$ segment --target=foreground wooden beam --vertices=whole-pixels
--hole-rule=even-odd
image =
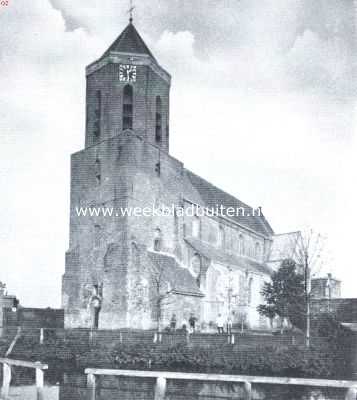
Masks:
[[[235,375],[213,374],[189,373],[176,372],[154,371],[123,370],[113,369],[97,369],[89,368],[84,371],[87,375],[88,388],[91,389],[92,398],[89,399],[95,400],[96,378],[97,375],[118,376],[152,378],[156,378],[155,393],[155,400],[164,400],[166,391],[167,379],[176,380],[194,380],[206,382],[234,382],[243,384],[245,395],[245,400],[252,400],[252,384],[298,385],[302,386],[319,387],[343,388],[348,389],[345,400],[357,400],[357,381],[341,380],[314,379],[300,378],[271,377],[259,376]]]
[[[88,399],[91,400],[95,400],[96,396],[96,377],[94,374],[90,373],[88,374],[87,375],[87,387],[89,392],[88,395],[89,395]]]
[[[9,395],[10,384],[11,382],[11,367],[15,366],[33,369],[37,370],[36,371],[36,382],[37,396],[37,400],[44,400],[43,390],[44,384],[44,370],[48,369],[48,365],[40,362],[31,362],[6,358],[0,358],[0,361],[3,365],[3,380],[1,392],[1,399],[7,399]]]
[[[5,363],[3,365],[3,380],[1,394],[1,398],[3,399],[7,399],[9,395],[9,392],[11,380],[11,366]]]
[[[154,400],[164,400],[166,391],[166,379],[162,377],[157,377],[155,388],[155,395]]]
[[[17,366],[27,368],[31,368],[44,370],[48,369],[48,365],[40,362],[32,362],[7,358],[0,358],[0,363],[3,364],[7,364],[11,366]]]
[[[43,391],[44,383],[44,374],[43,369],[36,368],[36,382],[37,396],[37,400],[44,400],[44,395]]]
[[[255,383],[293,385],[323,387],[347,388],[357,387],[357,381],[343,380],[312,379],[304,378],[271,377],[261,376],[237,375],[213,374],[191,373],[176,372],[154,371],[125,370],[113,369],[97,369],[89,368],[85,370],[85,374],[121,376],[128,376],[148,378],[156,378],[161,377],[167,379],[208,381],[215,382],[233,382],[242,383],[246,382]]]

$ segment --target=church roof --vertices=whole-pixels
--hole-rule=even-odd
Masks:
[[[202,256],[210,260],[232,267],[237,267],[240,269],[247,270],[259,273],[270,275],[272,274],[272,270],[265,264],[262,264],[248,258],[227,252],[217,248],[209,244],[195,238],[190,237],[185,239],[188,244],[196,251]]]
[[[192,184],[198,192],[204,204],[201,205],[210,209],[222,206],[226,208],[232,207],[235,209],[243,207],[245,211],[245,215],[242,215],[231,217],[237,223],[265,236],[270,236],[275,233],[263,215],[253,215],[253,208],[249,206],[233,196],[215,186],[197,175],[186,169],[186,173]]]
[[[148,251],[149,258],[162,274],[162,280],[169,283],[173,292],[183,294],[198,296],[203,296],[203,295],[198,286],[195,279],[189,271],[189,270],[180,266],[177,261],[175,257],[163,253],[157,252]]]
[[[124,30],[103,55],[102,57],[107,56],[111,51],[118,52],[138,54],[145,54],[151,56],[155,61],[155,58],[136,29],[134,25],[130,22]]]

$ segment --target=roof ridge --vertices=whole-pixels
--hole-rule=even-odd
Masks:
[[[190,174],[196,177],[205,182],[211,186],[222,192],[227,195],[242,203],[242,204],[248,208],[254,209],[252,208],[254,207],[250,206],[233,195],[220,188],[216,185],[211,183],[211,182],[204,178],[203,178],[195,173],[186,168],[184,169]]]
[[[275,234],[275,232],[273,236],[279,236],[288,235],[297,234],[301,232],[302,231],[297,230],[299,231],[294,231],[282,233],[279,233]]]
[[[188,177],[195,188],[197,186],[193,183],[191,178],[196,179],[202,182],[207,186],[208,185],[211,189],[215,190],[220,193],[224,196],[228,198],[229,201],[237,202],[239,207],[246,208],[254,212],[255,208],[242,201],[238,198],[230,193],[227,192],[186,168],[184,169],[188,176]],[[255,223],[259,224],[264,235],[271,235],[275,233],[272,228],[266,219],[262,210],[259,216],[253,214],[253,215],[246,216],[244,215],[240,217],[240,221],[236,221],[240,224],[256,232],[260,232],[257,228],[253,228],[246,224],[242,221],[242,217],[253,218]],[[201,196],[200,190],[196,188],[200,194]],[[229,217],[230,219],[233,217]]]

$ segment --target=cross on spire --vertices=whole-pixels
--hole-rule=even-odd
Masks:
[[[133,4],[133,0],[130,0],[130,7],[128,11],[128,14],[130,14],[129,22],[132,23],[133,21],[133,12],[135,8],[135,6]]]

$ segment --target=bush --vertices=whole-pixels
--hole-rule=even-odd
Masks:
[[[49,364],[51,368],[63,369],[95,367],[102,368],[147,369],[192,372],[241,374],[254,375],[322,378],[347,378],[348,362],[338,351],[327,344],[323,345],[313,346],[308,349],[302,346],[274,347],[255,347],[251,346],[239,347],[229,345],[204,347],[193,347],[183,343],[172,346],[160,344],[137,344],[129,345],[119,344],[111,348],[98,345],[92,346],[85,344],[71,342],[69,343],[55,339],[42,345],[34,340],[27,338],[21,338],[18,342],[11,357],[34,361],[40,360]]]
[[[268,375],[279,376],[329,378],[338,376],[338,365],[336,365],[336,359],[332,353],[321,347],[307,349],[300,347],[279,348],[275,347],[247,348],[232,352],[232,347],[228,346],[204,348],[196,347],[190,347],[184,344],[179,344],[171,347],[155,346],[117,346],[113,353],[114,366],[120,368],[151,369],[213,373],[228,373],[258,375]]]

